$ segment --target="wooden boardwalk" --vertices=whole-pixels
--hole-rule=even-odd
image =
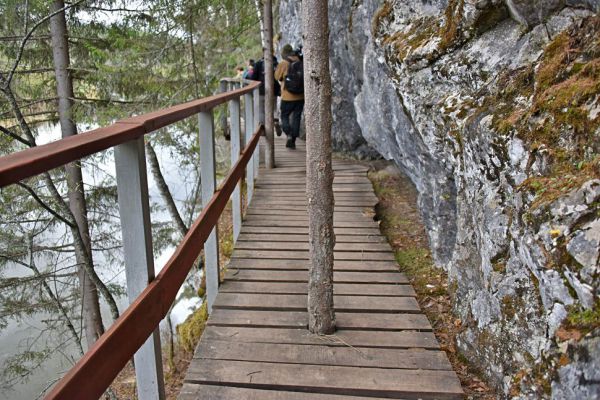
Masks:
[[[283,138],[276,141],[277,170],[262,171],[224,282],[220,288],[213,311],[189,369],[179,399],[184,400],[198,399],[283,400],[390,398],[397,399],[462,399],[463,395],[459,380],[433,334],[431,325],[417,304],[414,291],[398,268],[392,251],[373,219],[373,207],[377,201],[364,166],[348,161],[335,161],[335,230],[337,238],[334,269],[335,303],[338,330],[334,336],[319,337],[308,334],[306,305],[308,256],[308,230],[305,187],[305,146],[301,141],[296,151],[286,150]]]

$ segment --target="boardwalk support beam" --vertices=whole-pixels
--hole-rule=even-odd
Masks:
[[[245,119],[245,144],[249,143],[251,139],[255,125],[254,120],[253,98],[252,94],[245,94],[244,97]],[[246,197],[248,206],[250,204],[254,191],[254,182],[255,174],[254,169],[255,167],[253,162],[254,160],[254,155],[247,167],[246,181],[247,187],[247,193]]]
[[[153,255],[145,155],[144,138],[139,138],[115,147],[115,157],[119,208],[121,220],[127,285],[127,291],[129,303],[133,303],[155,277]],[[165,399],[159,326],[148,339],[134,355],[138,399],[143,400],[161,400]]]
[[[241,144],[240,113],[241,115],[240,98],[230,100],[229,107],[231,130],[231,165],[235,165],[239,158],[241,150]],[[241,230],[242,218],[241,183],[238,183],[232,195],[232,208],[233,230],[233,242],[236,242]]]
[[[213,111],[200,112],[198,116],[199,126],[199,139],[202,189],[202,203],[203,207],[208,206],[215,192],[216,184],[216,175],[215,152]],[[206,289],[206,296],[208,303],[208,312],[212,313],[212,307],[218,291],[219,281],[219,261],[218,238],[218,230],[216,225],[204,244]]]

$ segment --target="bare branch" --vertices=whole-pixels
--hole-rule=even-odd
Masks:
[[[54,210],[48,205],[36,194],[34,190],[27,185],[21,182],[16,184],[21,187],[30,193],[30,194],[39,205],[58,219],[64,223],[68,226],[72,228],[77,228],[76,224],[68,220],[62,216],[56,211]]]
[[[30,147],[32,147],[33,146],[31,142],[30,142],[26,139],[21,137],[15,133],[1,125],[0,126],[0,131],[5,134],[14,139]]]

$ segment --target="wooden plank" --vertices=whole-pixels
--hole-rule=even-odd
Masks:
[[[294,185],[266,184],[262,183],[261,188],[263,193],[277,194],[284,193],[297,193],[301,195],[306,195],[306,185]],[[356,193],[371,194],[373,190],[372,184],[361,184],[333,185],[332,188],[334,192],[344,193],[349,192]]]
[[[250,388],[220,386],[189,383],[184,383],[182,388],[178,397],[179,400],[347,400],[349,397],[342,395],[332,395],[316,393],[309,393],[282,391],[265,390]],[[352,396],[353,400],[380,400],[383,398],[379,398],[356,396]]]
[[[240,270],[235,271],[231,270],[227,271],[226,275],[226,279],[241,281],[254,281],[273,282],[277,281],[286,282],[307,282],[308,276],[305,271],[280,271],[258,270]],[[408,283],[407,279],[402,273],[370,272],[344,272],[334,271],[334,283],[370,283],[374,284],[381,283],[387,284],[392,283],[399,284]]]
[[[264,259],[232,258],[228,265],[228,269],[234,270],[241,269],[274,270],[292,270],[307,271],[309,266],[309,260],[292,260]],[[399,267],[395,262],[387,261],[374,261],[338,260],[334,260],[334,270],[339,271],[374,272],[399,272]]]
[[[248,233],[240,235],[238,241],[279,242],[308,242],[308,234],[303,235],[301,234],[259,234]],[[381,235],[336,235],[336,240],[337,244],[354,243],[352,244],[373,243],[386,243],[387,239]]]
[[[248,218],[245,222],[246,226],[282,227],[308,227],[308,219],[297,220],[282,218]],[[334,228],[366,228],[379,229],[379,224],[372,220],[366,219],[350,221],[346,221],[337,219],[334,219]]]
[[[307,202],[306,198],[286,199],[279,198],[261,197],[259,195],[255,195],[253,199],[253,204],[258,203],[270,206],[287,207],[292,207],[301,206],[306,209]],[[377,200],[369,199],[335,199],[335,206],[337,210],[340,207],[355,207],[372,208],[379,202]]]
[[[242,241],[237,241],[235,248],[239,250],[309,250],[309,245],[306,241],[298,242],[286,242],[276,241],[272,242],[260,241]],[[358,252],[391,252],[391,248],[388,243],[343,243],[337,242],[335,245],[335,251],[339,252],[343,251]]]
[[[261,343],[238,343],[229,341],[211,340],[202,340],[193,358],[209,363],[213,360],[255,361],[273,363],[342,366],[367,367],[398,369],[442,370],[451,371],[452,367],[444,352],[424,350],[388,349],[367,348],[359,349],[351,347],[330,347],[322,344],[318,345],[271,344]]]
[[[307,312],[256,311],[238,310],[219,309],[214,311],[208,319],[207,324],[221,326],[263,327],[272,328],[290,328],[303,329],[308,326],[308,317]],[[337,312],[336,317],[336,327],[340,329],[356,330],[385,331],[418,330],[431,331],[431,325],[425,316],[421,314],[386,314],[364,313],[347,313]]]
[[[242,343],[275,343],[305,345],[309,344],[316,345],[323,345],[331,347],[345,347],[349,346],[361,348],[408,349],[420,348],[425,349],[439,349],[439,345],[435,336],[432,332],[401,331],[391,332],[364,331],[337,329],[335,335],[321,336],[310,334],[307,329],[286,329],[239,327],[208,326],[203,333],[202,340],[227,340]]]
[[[307,282],[255,282],[233,281],[225,281],[220,288],[220,293],[237,293],[298,294],[307,295]],[[357,297],[366,296],[409,297],[413,297],[416,295],[411,285],[393,284],[351,284],[335,283],[333,292],[337,295],[352,295]]]
[[[278,214],[269,213],[269,214],[257,214],[248,213],[245,218],[245,222],[252,222],[259,221],[268,224],[272,222],[287,221],[297,221],[308,222],[308,216],[305,211],[295,212],[291,211],[286,215],[282,209]],[[361,213],[346,213],[344,214],[334,213],[334,224],[340,222],[353,222],[364,223],[366,222],[378,225],[376,221],[373,219],[373,215],[364,215]]]
[[[232,258],[272,259],[309,259],[309,251],[279,250],[248,250],[241,249],[233,251]],[[363,252],[359,251],[355,252],[345,251],[334,251],[334,258],[337,260],[348,260],[371,261],[394,261],[395,258],[392,252]]]
[[[346,395],[350,396],[354,394],[370,396],[379,396],[398,399],[462,399],[464,395],[455,372],[448,371],[410,370],[307,365],[262,363],[255,362],[213,360],[209,363],[192,363],[188,372],[186,382],[240,386],[280,390],[285,390]]]
[[[247,211],[246,218],[247,219],[253,218],[268,217],[273,219],[289,217],[295,220],[302,220],[302,218],[307,218],[307,212],[305,208],[296,210],[292,210],[283,208],[264,208],[260,209],[252,208]],[[356,219],[365,218],[372,221],[375,214],[372,210],[357,209],[354,211],[346,211],[342,212],[338,211],[334,211],[334,218],[338,218],[341,220]]]
[[[259,233],[282,234],[308,234],[308,228],[302,227],[265,227],[247,226],[243,226],[241,233]],[[380,235],[380,230],[377,228],[334,228],[335,235]]]
[[[259,311],[303,311],[307,310],[307,295],[268,294],[257,294],[221,293],[217,298],[214,304],[214,308],[227,309],[239,309]],[[350,295],[335,295],[334,296],[334,307],[337,312],[362,312],[385,313],[416,313],[420,312],[419,306],[415,299],[411,297],[399,297],[365,296],[361,297]]]

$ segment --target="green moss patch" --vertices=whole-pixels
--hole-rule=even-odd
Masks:
[[[193,353],[198,342],[205,328],[206,322],[208,317],[207,304],[205,301],[200,308],[193,313],[182,323],[177,326],[177,333],[179,344],[184,351]]]
[[[593,308],[591,309],[584,309],[581,305],[571,306],[568,310],[568,315],[566,323],[566,328],[571,329],[576,329],[584,335],[596,329],[600,328],[600,300],[597,300]]]

